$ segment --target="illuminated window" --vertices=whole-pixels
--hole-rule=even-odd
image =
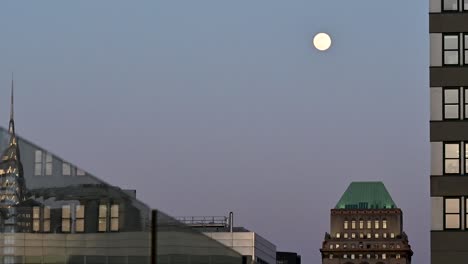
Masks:
[[[379,229],[379,220],[375,220],[374,223],[374,227],[375,229]]]
[[[39,232],[40,230],[40,207],[38,206],[34,206],[33,209],[33,231],[35,232]]]
[[[382,227],[383,229],[387,229],[387,220],[383,220],[382,223]]]
[[[351,229],[356,229],[356,221],[354,220],[352,220],[351,225]]]
[[[338,249],[340,245],[338,244],[336,244],[335,248]]]
[[[63,205],[62,208],[62,232],[70,232],[71,230],[71,214],[70,205]]]
[[[340,233],[336,233],[336,238],[340,238]]]
[[[48,176],[52,175],[52,155],[49,153],[46,154],[45,167],[45,174]]]
[[[371,237],[371,233],[367,233],[367,238],[370,239]]]
[[[343,236],[344,238],[348,238],[348,233],[344,233]]]
[[[444,146],[444,173],[447,174],[459,174],[460,172],[460,143],[446,143],[445,141]]]
[[[383,233],[383,238],[387,238],[387,233]]]
[[[359,236],[360,238],[364,238],[364,234],[362,233],[360,233]]]
[[[77,205],[75,208],[76,224],[75,229],[76,227],[76,232],[84,232],[85,218],[85,206],[83,205]]]
[[[43,210],[43,231],[46,232],[50,232],[50,207],[46,206]]]
[[[334,248],[333,244],[330,244],[330,249],[333,249]]]
[[[365,221],[361,220],[359,222],[359,229],[364,229],[364,222]]]
[[[459,65],[459,35],[457,34],[443,34],[443,59],[444,65]]]
[[[463,9],[464,11],[468,11],[468,0],[464,0],[464,5]],[[466,40],[465,43],[467,43]]]
[[[371,229],[372,227],[371,221],[369,219],[367,222],[367,229]]]
[[[400,254],[396,254],[396,259],[400,259],[401,258]]]
[[[111,206],[111,228],[110,226],[111,231],[119,231],[119,205],[117,204],[115,204]]]
[[[370,259],[372,257],[370,256],[372,255],[368,254],[366,255],[367,259]]]
[[[347,257],[347,254],[344,254],[343,257],[345,259],[347,259],[348,255]]]
[[[376,233],[374,234],[375,238],[379,238],[379,233]]]
[[[443,103],[444,105],[443,110],[443,114],[444,120],[456,120],[460,118],[459,111],[460,113],[460,89],[458,88],[444,88],[443,91]]]
[[[98,231],[101,232],[106,232],[107,230],[107,209],[108,209],[107,205],[100,205],[99,208],[99,214]]]
[[[354,238],[352,239],[356,238],[356,234],[355,233],[351,233],[351,238]]]
[[[464,64],[467,65],[468,65],[468,33],[465,33],[464,36]],[[465,0],[465,10],[468,10],[468,0]]]
[[[382,254],[382,259],[386,259],[386,254],[384,254],[386,253]]]
[[[348,221],[344,221],[344,229],[347,230],[348,228]]]
[[[395,234],[394,233],[390,233],[390,238],[395,238]]]
[[[468,88],[465,88],[464,91],[464,119],[467,120],[468,118]],[[468,45],[468,43],[465,42],[465,45]],[[468,41],[468,39],[464,39],[467,41]]]
[[[66,176],[70,176],[71,174],[71,168],[70,164],[64,162],[63,164],[62,162],[62,175]]]
[[[454,12],[458,11],[458,0],[442,0],[442,11],[456,11]]]
[[[445,229],[461,229],[460,221],[461,217],[461,205],[460,198],[444,198],[444,223]]]
[[[355,255],[353,254],[351,254],[351,259],[355,259]]]
[[[42,151],[38,150],[36,150],[35,153],[35,160],[34,175],[37,176],[41,176],[42,174]]]

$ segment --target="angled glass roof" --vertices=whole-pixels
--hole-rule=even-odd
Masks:
[[[384,209],[397,208],[397,207],[392,198],[388,192],[385,186],[382,182],[352,182],[344,193],[341,198],[336,205],[334,209]]]

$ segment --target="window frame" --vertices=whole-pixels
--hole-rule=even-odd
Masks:
[[[108,220],[109,208],[108,204],[99,204],[98,209],[98,232],[108,232],[109,228],[108,227]],[[104,216],[101,216],[101,206],[105,206],[106,210]],[[106,221],[104,223],[105,229],[103,230],[100,229],[100,221],[102,221],[102,220]]]
[[[442,98],[442,114],[443,120],[460,120],[461,114],[460,108],[461,104],[461,95],[460,88],[451,86],[452,87],[443,87]],[[446,103],[446,91],[451,91],[449,90],[453,90],[457,91],[457,103]],[[457,116],[456,118],[452,118],[446,117],[446,106],[452,106],[455,105],[457,106]],[[466,120],[467,119],[468,119],[466,116],[466,112],[464,116]],[[464,102],[464,105],[466,105],[466,102]]]
[[[43,151],[41,150],[36,149],[34,153],[34,176],[42,176],[43,174],[43,168],[42,163],[43,155]]]
[[[77,233],[81,233],[85,232],[86,227],[85,226],[86,207],[86,206],[82,204],[80,204],[75,206],[75,232]],[[83,222],[83,228],[82,230],[78,230],[78,222],[81,221]],[[78,209],[81,208],[82,206],[83,214],[81,217],[78,217]]]
[[[51,232],[51,208],[48,206],[44,206],[43,209],[43,226],[42,231],[46,233]]]
[[[454,67],[459,66],[460,66],[460,34],[458,33],[443,33],[442,36],[442,66]],[[458,59],[456,64],[446,64],[445,61],[445,52],[447,51],[457,51],[457,57]],[[457,49],[446,49],[445,46],[445,37],[448,36],[456,36],[457,38]]]
[[[460,141],[444,141],[443,144],[443,151],[442,149],[443,155],[443,175],[461,175],[462,170],[461,165],[462,167],[461,160],[461,154],[462,152],[461,147],[462,145]],[[446,160],[456,160],[456,158],[446,158],[446,145],[448,145],[449,144],[457,144],[458,146],[459,154],[458,161],[459,165],[458,172],[456,173],[448,173],[446,170]]]
[[[462,197],[450,196],[446,196],[448,197],[444,197],[443,202],[443,230],[461,230],[462,228]],[[457,215],[457,213],[446,213],[446,200],[448,200],[449,199],[458,199],[459,203],[459,214],[458,212],[459,218],[459,227],[457,228],[447,228],[446,217],[447,214],[452,215]]]
[[[72,229],[71,220],[72,220],[71,213],[72,208],[71,205],[62,205],[61,218],[61,232],[64,233],[71,233]],[[64,217],[64,208],[67,207],[68,207],[68,217]],[[64,230],[64,226],[63,223],[66,223],[64,222],[68,220],[68,230]]]
[[[444,8],[444,4],[445,0],[441,0],[441,12],[444,13],[452,13],[459,12],[460,8],[460,0],[456,0],[457,4],[457,8],[454,10],[445,10]]]
[[[461,50],[463,54],[462,53],[463,61],[463,65],[468,65],[468,45],[467,41],[465,41],[468,37],[468,33],[464,32],[462,35],[462,45]],[[467,10],[463,10],[466,12],[468,12],[468,8]],[[468,0],[464,0],[462,1],[467,1],[468,3]],[[467,5],[468,7],[468,4]]]
[[[39,206],[33,206],[32,209],[32,229],[30,229],[34,232],[40,232],[41,230],[41,211],[41,207]],[[35,225],[37,225],[37,230],[35,230]],[[37,211],[37,217],[36,214],[36,209]]]
[[[110,209],[109,229],[112,232],[119,232],[120,230],[120,204],[111,204]],[[113,208],[116,207],[117,207],[117,216],[114,216],[113,213]],[[117,227],[115,230],[113,227],[113,221],[116,220],[117,222]]]

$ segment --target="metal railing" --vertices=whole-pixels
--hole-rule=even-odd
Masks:
[[[224,216],[185,216],[181,217],[176,217],[176,220],[190,226],[211,227],[228,227],[229,225],[228,221],[228,217]]]

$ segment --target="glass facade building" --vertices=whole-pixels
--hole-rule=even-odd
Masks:
[[[148,263],[177,264],[238,264],[247,263],[243,257],[231,249],[174,219],[160,211],[154,210],[136,198],[136,191],[112,186],[71,163],[32,143],[16,135],[14,124],[12,102],[9,129],[0,128],[0,264],[17,263],[105,264],[143,264]]]

